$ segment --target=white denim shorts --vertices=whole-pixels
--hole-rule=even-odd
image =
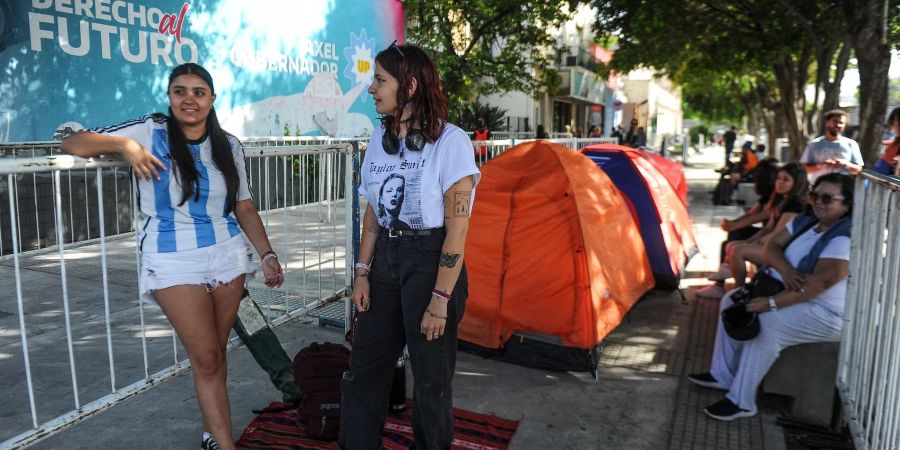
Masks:
[[[228,283],[241,275],[246,274],[248,280],[253,278],[259,266],[252,248],[241,234],[211,246],[189,250],[163,253],[142,253],[139,281],[139,290],[141,301],[149,303],[156,303],[154,291],[178,285],[199,285],[205,287],[210,292],[220,285]]]

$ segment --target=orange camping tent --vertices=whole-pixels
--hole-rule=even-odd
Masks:
[[[548,141],[533,141],[513,147],[484,166],[471,218],[465,256],[469,279],[469,297],[459,333],[461,339],[482,348],[499,349],[516,333],[521,332],[564,347],[590,350],[616,327],[632,306],[654,283],[640,233],[620,193],[601,169],[582,154]]]

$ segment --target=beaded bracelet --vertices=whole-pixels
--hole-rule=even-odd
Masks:
[[[370,270],[370,265],[362,262],[357,262],[354,266],[355,269],[359,269],[361,268],[367,271],[368,273]]]
[[[432,290],[433,297],[434,296],[445,301],[449,301],[451,299],[451,295],[450,294],[435,288],[435,289]]]

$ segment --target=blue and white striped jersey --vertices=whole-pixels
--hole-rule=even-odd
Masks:
[[[138,208],[144,217],[139,233],[140,251],[151,253],[161,253],[187,250],[210,246],[242,233],[233,212],[225,214],[225,202],[227,191],[223,175],[213,163],[210,140],[206,137],[200,142],[188,141],[199,175],[199,199],[193,196],[179,206],[183,196],[182,190],[175,174],[168,146],[166,115],[155,114],[114,125],[90,130],[97,133],[129,137],[135,140],[149,150],[166,166],[167,171],[160,171],[161,180],[137,180],[132,173],[132,182],[136,189]],[[227,135],[240,179],[237,201],[251,198],[242,145],[236,137]]]

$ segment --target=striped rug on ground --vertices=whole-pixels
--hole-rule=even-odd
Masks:
[[[261,414],[247,426],[236,444],[240,447],[254,449],[291,450],[336,450],[335,443],[309,439],[297,423],[294,409],[282,412]],[[490,415],[454,408],[455,434],[452,449],[502,450],[507,449],[519,422]],[[408,449],[413,443],[413,434],[411,420],[413,408],[409,407],[402,413],[389,415],[385,425],[383,436],[385,448],[389,450]],[[272,402],[267,408],[276,409],[284,405],[278,402]]]

